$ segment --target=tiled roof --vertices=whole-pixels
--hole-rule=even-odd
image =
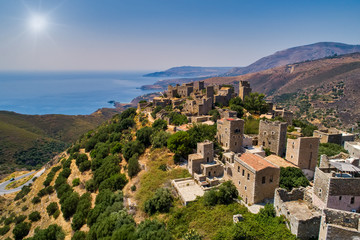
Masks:
[[[276,166],[281,167],[285,167],[283,168],[289,167],[293,167],[297,168],[299,167],[294,164],[276,155],[273,154],[264,158],[269,161]]]
[[[258,155],[249,153],[242,153],[238,158],[249,166],[252,167],[255,171],[259,171],[269,167],[273,168],[277,168],[276,166],[265,160],[265,159]]]

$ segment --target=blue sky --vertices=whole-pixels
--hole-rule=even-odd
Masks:
[[[264,56],[286,48],[324,41],[331,41],[352,44],[360,44],[360,1],[355,0],[339,1],[292,1],[192,0],[50,0],[0,0],[0,70],[156,70],[160,70],[175,66],[189,65],[202,66],[245,66]],[[35,14],[47,16],[48,26],[42,32],[34,33],[28,26],[29,19]]]

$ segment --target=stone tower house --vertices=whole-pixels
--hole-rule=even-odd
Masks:
[[[309,169],[315,172],[315,168],[317,164],[318,151],[320,139],[316,137],[299,137],[301,138],[293,139],[288,139],[287,141],[286,160],[287,160],[293,163],[302,169]]]
[[[265,148],[271,149],[270,150],[270,151],[281,157],[285,157],[286,149],[286,141],[287,127],[287,123],[278,121],[261,120],[260,122],[259,129],[259,134],[258,139],[259,145],[261,145]]]
[[[239,96],[243,101],[245,98],[245,96],[251,95],[250,94],[252,90],[250,86],[250,83],[247,81],[240,81],[239,84]]]
[[[241,152],[244,130],[244,120],[235,118],[227,118],[225,119],[219,119],[217,122],[217,139],[224,149],[230,151],[237,153]]]

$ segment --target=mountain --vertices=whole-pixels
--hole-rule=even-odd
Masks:
[[[77,139],[81,135],[97,126],[101,123],[110,118],[116,113],[116,109],[102,109],[90,115],[61,115],[57,114],[45,115],[26,115],[5,111],[0,111],[0,179],[3,174],[13,171],[22,167],[33,167],[46,162],[59,152],[63,151],[69,144]]]
[[[213,76],[220,75],[225,73],[232,69],[231,67],[202,67],[186,66],[183,66],[179,67],[174,67],[164,71],[151,73],[144,75],[146,77],[196,77]]]
[[[205,80],[205,84],[238,84],[240,80],[249,81],[254,92],[260,92],[270,96],[273,100],[289,107],[295,106],[292,110],[298,112],[299,116],[303,114],[313,116],[310,118],[318,118],[326,126],[351,126],[360,122],[360,94],[360,53],[349,54],[298,63],[291,64],[262,71],[239,76],[227,77],[218,77],[210,78]],[[340,123],[336,121],[339,119]]]
[[[311,60],[314,60],[330,56],[347,54],[349,53],[360,52],[360,45],[350,45],[341,43],[331,42],[321,42],[313,44],[295,47],[279,51],[271,55],[262,58],[246,67],[236,67],[232,69],[228,72],[223,75],[226,76],[233,76],[256,72],[288,64]]]

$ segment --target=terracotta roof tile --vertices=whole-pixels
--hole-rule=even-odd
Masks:
[[[249,166],[252,167],[255,171],[259,171],[269,167],[273,168],[277,168],[276,166],[265,160],[265,159],[258,155],[249,153],[242,153],[238,158]]]
[[[273,154],[264,158],[269,161],[273,164],[279,167],[285,167],[283,168],[289,167],[293,167],[297,168],[299,167],[294,164],[276,155]]]

